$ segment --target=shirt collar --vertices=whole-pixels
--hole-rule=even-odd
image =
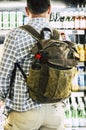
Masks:
[[[36,17],[38,18],[33,18],[29,19],[29,22],[49,22],[48,19],[40,17],[41,18]]]

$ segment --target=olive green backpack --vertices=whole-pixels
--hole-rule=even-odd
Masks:
[[[30,67],[29,75],[25,75],[25,74],[21,67],[19,63],[17,63],[17,67],[19,68],[23,75],[27,84],[27,86],[29,89],[29,94],[33,101],[41,103],[51,103],[60,101],[66,98],[71,94],[72,82],[74,76],[76,71],[76,66],[78,63],[79,59],[78,54],[75,47],[75,44],[68,41],[60,41],[58,40],[59,34],[58,36],[58,31],[54,30],[53,29],[53,33],[49,28],[43,28],[43,29],[40,34],[33,28],[32,27],[28,25],[21,26],[21,28],[25,30],[30,34],[31,34],[33,38],[35,38],[37,42],[33,48],[32,49],[32,54],[34,54],[34,56],[31,68]],[[44,31],[50,31],[51,35],[51,38],[47,40],[45,39],[44,38]]]

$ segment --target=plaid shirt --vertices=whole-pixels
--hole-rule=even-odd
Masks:
[[[42,105],[32,101],[32,100],[29,96],[27,87],[23,77],[21,73],[17,67],[15,79],[13,84],[12,87],[11,93],[12,97],[10,100],[9,96],[9,92],[8,94],[10,87],[9,89],[11,77],[12,75],[12,71],[14,67],[14,63],[19,62],[20,62],[20,64],[25,73],[25,74],[29,74],[29,69],[31,65],[32,58],[31,49],[34,45],[36,42],[36,41],[33,37],[23,30],[19,28],[18,28],[11,30],[7,35],[5,39],[4,46],[4,51],[1,62],[0,67],[0,100],[4,100],[5,102],[4,114],[8,115],[8,113],[12,110],[16,111],[20,111],[20,112],[29,110],[38,107],[42,107],[40,106]],[[43,27],[47,27],[50,28],[49,22],[44,18],[33,18],[29,20],[29,24],[35,28],[39,33]],[[48,38],[49,37],[49,33],[47,33],[44,35]]]

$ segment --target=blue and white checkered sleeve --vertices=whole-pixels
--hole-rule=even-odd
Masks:
[[[14,65],[14,63],[16,59],[16,53],[15,40],[12,36],[11,33],[7,35],[5,39],[4,46],[5,44],[4,49],[0,65],[0,99],[4,100],[6,96],[9,89],[10,79],[11,75]]]

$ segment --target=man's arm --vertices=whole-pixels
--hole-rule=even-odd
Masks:
[[[0,65],[0,102],[1,100],[0,105],[4,104],[1,102],[4,101],[8,93],[9,88],[10,84],[11,74],[12,76],[12,71],[14,67],[14,63],[16,59],[16,53],[15,40],[12,34],[13,33],[9,33],[6,37],[4,42],[4,46],[3,53]]]

